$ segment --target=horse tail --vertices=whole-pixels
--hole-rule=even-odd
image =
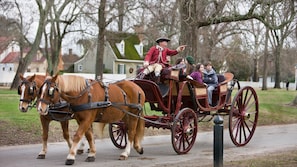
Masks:
[[[107,123],[103,123],[99,122],[97,123],[96,121],[96,127],[93,128],[96,128],[96,132],[98,133],[96,133],[101,140],[104,136],[103,134],[104,132],[104,128],[106,124]]]

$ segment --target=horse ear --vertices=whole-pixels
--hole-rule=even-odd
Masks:
[[[53,82],[55,82],[58,77],[58,73],[57,75],[53,76],[52,81]]]
[[[19,74],[20,79],[23,80],[25,79],[22,74]]]
[[[34,81],[34,80],[36,76],[36,74],[35,74],[28,79],[30,82]]]

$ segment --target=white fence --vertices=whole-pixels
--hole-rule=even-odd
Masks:
[[[0,78],[0,86],[10,86],[13,81],[15,74],[15,72],[9,72],[5,73],[1,73]],[[114,82],[120,80],[126,79],[126,74],[103,74],[103,82]],[[93,79],[95,78],[95,74],[81,73],[64,73],[64,75],[76,75],[84,77],[88,79]],[[45,74],[43,73],[34,73],[26,72],[24,75],[24,77],[36,74],[43,75]]]
[[[0,86],[10,86],[14,78],[15,74],[15,72],[9,72],[5,73],[1,73],[0,80]],[[103,82],[114,82],[120,80],[126,79],[126,74],[103,74]],[[240,86],[242,87],[247,86],[251,86],[254,88],[262,88],[262,81],[258,82],[252,82],[240,81]],[[95,78],[95,74],[83,73],[64,73],[64,75],[77,75],[82,76],[89,79],[93,79]],[[289,85],[289,89],[294,90],[296,89],[296,84],[294,83],[290,83]],[[44,75],[44,73],[30,73],[26,72],[24,75],[25,77],[31,75],[37,74]],[[267,87],[269,88],[273,88],[274,86],[274,82],[267,82]],[[281,83],[281,88],[286,88],[286,83],[282,82]]]

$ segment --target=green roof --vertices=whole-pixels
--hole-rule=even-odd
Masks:
[[[141,60],[144,58],[141,58],[134,46],[140,43],[140,41],[137,35],[133,33],[115,32],[107,32],[107,36],[106,34],[107,40],[111,46],[118,59],[126,59],[137,60]],[[125,43],[125,51],[124,56],[122,56],[116,46],[116,43],[120,43],[123,39]]]

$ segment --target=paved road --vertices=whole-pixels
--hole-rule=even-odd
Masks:
[[[133,150],[128,160],[119,162],[118,157],[122,151],[115,148],[109,139],[96,140],[97,153],[95,162],[83,162],[87,155],[86,153],[77,156],[74,166],[88,167],[91,166],[126,166],[133,167],[163,166],[170,163],[180,163],[186,161],[194,160],[202,164],[212,164],[213,160],[212,152],[213,154],[213,132],[198,132],[198,137],[195,144],[190,152],[185,155],[177,155],[174,151],[171,145],[171,139],[170,135],[145,137],[143,142],[144,150],[144,155],[139,155]],[[284,150],[297,148],[297,124],[290,124],[292,125],[270,126],[257,127],[255,134],[251,141],[244,147],[237,147],[232,144],[227,130],[224,131],[224,161],[232,160],[248,156],[274,152]],[[67,147],[65,142],[58,143],[50,143],[48,147],[48,153],[45,160],[36,159],[36,157],[41,148],[41,144],[18,146],[0,147],[0,167],[40,167],[65,166],[64,164],[67,154]]]

